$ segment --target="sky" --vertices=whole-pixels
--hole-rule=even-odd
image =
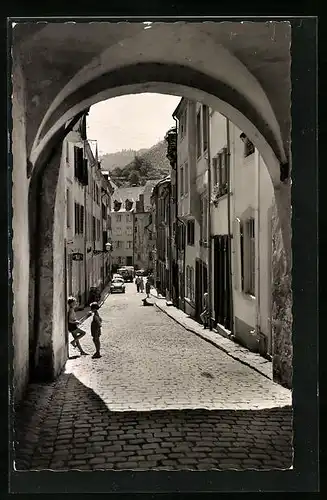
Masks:
[[[165,135],[169,128],[175,124],[172,115],[181,97],[160,94],[148,93],[140,94],[121,96],[98,103],[91,107],[88,117],[88,123],[87,132],[89,140],[97,140],[99,153],[101,155],[127,149],[138,150],[142,148],[149,148],[164,138]]]

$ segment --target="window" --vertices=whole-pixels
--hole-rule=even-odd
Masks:
[[[102,203],[102,218],[106,220],[106,215],[107,213],[105,204]]]
[[[201,208],[201,215],[200,236],[200,244],[206,243],[208,238],[207,231],[207,226],[208,228],[207,219],[207,201],[206,196],[202,196],[200,204]]]
[[[194,238],[195,224],[194,220],[192,220],[187,222],[187,244],[190,245],[194,245]]]
[[[126,222],[131,222],[132,221],[132,217],[131,214],[127,214],[126,217]]]
[[[66,191],[66,220],[67,228],[70,228],[71,224],[70,209],[70,192],[68,188]]]
[[[183,196],[184,192],[184,166],[181,166],[180,169],[180,196]]]
[[[96,241],[96,219],[93,215],[92,217],[92,231],[93,241]]]
[[[116,241],[116,245],[117,249],[122,249],[123,247],[123,242],[121,241]]]
[[[197,158],[200,158],[202,152],[201,133],[201,110],[199,110],[197,114],[196,127],[196,148]]]
[[[227,193],[228,189],[228,157],[227,148],[225,148],[220,152],[218,153],[216,157],[213,158],[213,181],[215,186],[217,186],[217,196],[221,196]]]
[[[115,234],[120,236],[122,234],[122,230],[121,227],[117,227],[115,231]]]
[[[206,152],[208,148],[208,132],[209,114],[209,110],[208,106],[204,105],[202,107],[202,120],[203,140],[203,152]]]
[[[100,239],[101,234],[100,236],[101,229],[100,222],[100,221],[101,220],[97,219],[97,238],[98,242]]]
[[[83,234],[84,232],[84,206],[80,205],[80,234]]]
[[[116,216],[116,220],[117,222],[121,222],[122,218],[121,214],[117,214]]]
[[[126,232],[127,235],[132,235],[132,228],[131,227],[127,227]]]
[[[87,159],[84,159],[84,156],[83,149],[79,147],[74,146],[74,174],[78,181],[84,185],[88,185],[88,164]]]
[[[83,234],[84,230],[84,206],[81,205],[75,202],[75,235]]]
[[[180,137],[182,140],[186,133],[187,121],[187,109],[185,109],[181,116],[179,121],[180,125]]]
[[[186,297],[192,301],[194,301],[195,297],[194,282],[194,271],[193,267],[189,266],[187,266],[186,269]]]
[[[254,217],[240,223],[240,243],[241,265],[241,278],[242,290],[246,293],[250,295],[255,296],[255,224]]]
[[[194,271],[193,267],[190,267],[190,273],[189,277],[190,283],[190,295],[189,297],[194,303],[195,299],[195,295],[194,278]]]
[[[184,193],[187,194],[188,194],[189,188],[189,173],[188,162],[186,162],[184,166]]]
[[[126,244],[126,249],[132,249],[133,245],[133,242],[131,241],[127,241]]]
[[[240,137],[244,144],[244,157],[247,157],[254,153],[255,149],[255,148],[253,144],[243,132],[240,136]]]

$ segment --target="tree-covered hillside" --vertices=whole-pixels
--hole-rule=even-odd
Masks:
[[[165,140],[160,142],[144,152],[138,153],[140,152],[135,153],[133,159],[125,166],[113,168],[110,173],[112,180],[119,186],[140,186],[145,185],[146,181],[152,179],[160,179],[169,174],[170,166],[168,159],[166,158],[167,150],[167,144]],[[100,166],[105,170],[102,161]]]

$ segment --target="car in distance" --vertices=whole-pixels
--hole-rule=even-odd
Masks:
[[[137,276],[143,277],[146,276],[147,273],[146,272],[144,269],[139,269],[141,270],[137,270],[135,273],[136,277]]]
[[[125,293],[125,284],[123,279],[121,278],[114,278],[111,283],[110,290],[111,293]]]
[[[117,273],[113,274],[113,279],[123,279],[122,275]]]
[[[132,266],[125,266],[123,267],[118,269],[118,271],[126,282],[133,282],[134,276],[134,267]]]

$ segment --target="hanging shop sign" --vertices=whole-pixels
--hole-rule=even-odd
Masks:
[[[83,254],[78,252],[72,254],[72,259],[76,261],[82,261],[83,259]]]

